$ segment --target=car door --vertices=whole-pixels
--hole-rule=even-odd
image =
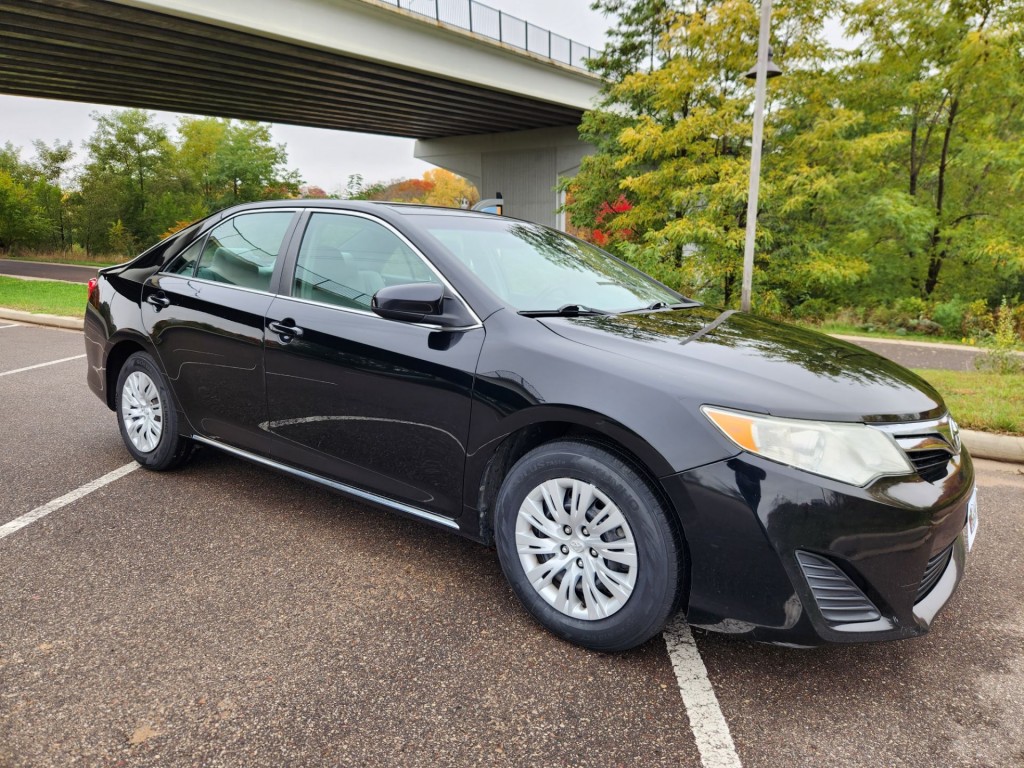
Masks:
[[[443,330],[379,317],[369,309],[373,292],[388,284],[444,281],[406,238],[389,225],[364,213],[319,211],[308,214],[288,278],[268,312],[266,342],[268,429],[276,438],[273,450],[279,460],[341,483],[450,518],[457,518],[462,510],[462,486],[475,366],[485,333],[476,319],[465,329]],[[450,301],[461,301],[449,284]]]
[[[143,285],[142,321],[185,417],[196,434],[265,454],[267,437],[261,426],[267,419],[263,356],[264,319],[273,297],[271,290],[279,278],[278,256],[297,216],[297,211],[276,209],[241,213],[217,225]]]

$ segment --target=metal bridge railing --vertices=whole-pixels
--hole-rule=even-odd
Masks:
[[[521,19],[474,0],[381,0],[401,9],[470,31],[535,54],[581,69],[586,69],[585,60],[598,53],[590,47],[527,22]]]

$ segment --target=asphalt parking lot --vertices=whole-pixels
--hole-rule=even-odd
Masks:
[[[514,601],[491,550],[283,477],[211,450],[203,450],[182,470],[164,475],[134,470],[0,539],[0,766],[498,766],[701,766],[705,716],[685,674],[678,679],[662,638],[624,655],[604,656],[563,643],[539,628]],[[704,766],[1024,766],[1024,476],[1013,466],[979,462],[981,525],[963,585],[928,637],[891,644],[792,650],[695,632],[698,649],[732,744],[703,756]],[[86,388],[82,334],[0,322],[0,527],[130,463],[111,412]]]

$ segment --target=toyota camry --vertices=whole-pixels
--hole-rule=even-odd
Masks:
[[[284,201],[244,205],[219,212],[158,243],[128,263],[103,270],[90,286],[85,322],[89,385],[114,413],[127,450],[143,467],[160,472],[180,466],[197,446],[211,447],[493,546],[513,592],[539,623],[569,641],[606,652],[631,648],[654,636],[678,610],[693,625],[765,641],[798,645],[905,638],[925,633],[958,587],[978,524],[972,463],[940,395],[918,376],[855,345],[749,314],[712,308],[686,298],[592,245],[543,226],[485,213],[367,202]]]

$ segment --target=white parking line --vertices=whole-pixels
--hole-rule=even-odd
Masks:
[[[0,539],[1,539],[61,508],[122,477],[139,468],[139,464],[131,462],[58,498],[47,503],[5,524],[0,527]]]
[[[678,616],[667,625],[663,634],[701,760],[703,768],[742,768],[733,740],[689,627],[682,616]]]
[[[80,359],[87,356],[84,354],[79,355],[34,365],[2,372],[0,372],[0,377],[10,375],[35,369],[74,360]]]
[[[5,325],[0,325],[0,329],[16,327],[20,327],[19,324],[9,324]]]

